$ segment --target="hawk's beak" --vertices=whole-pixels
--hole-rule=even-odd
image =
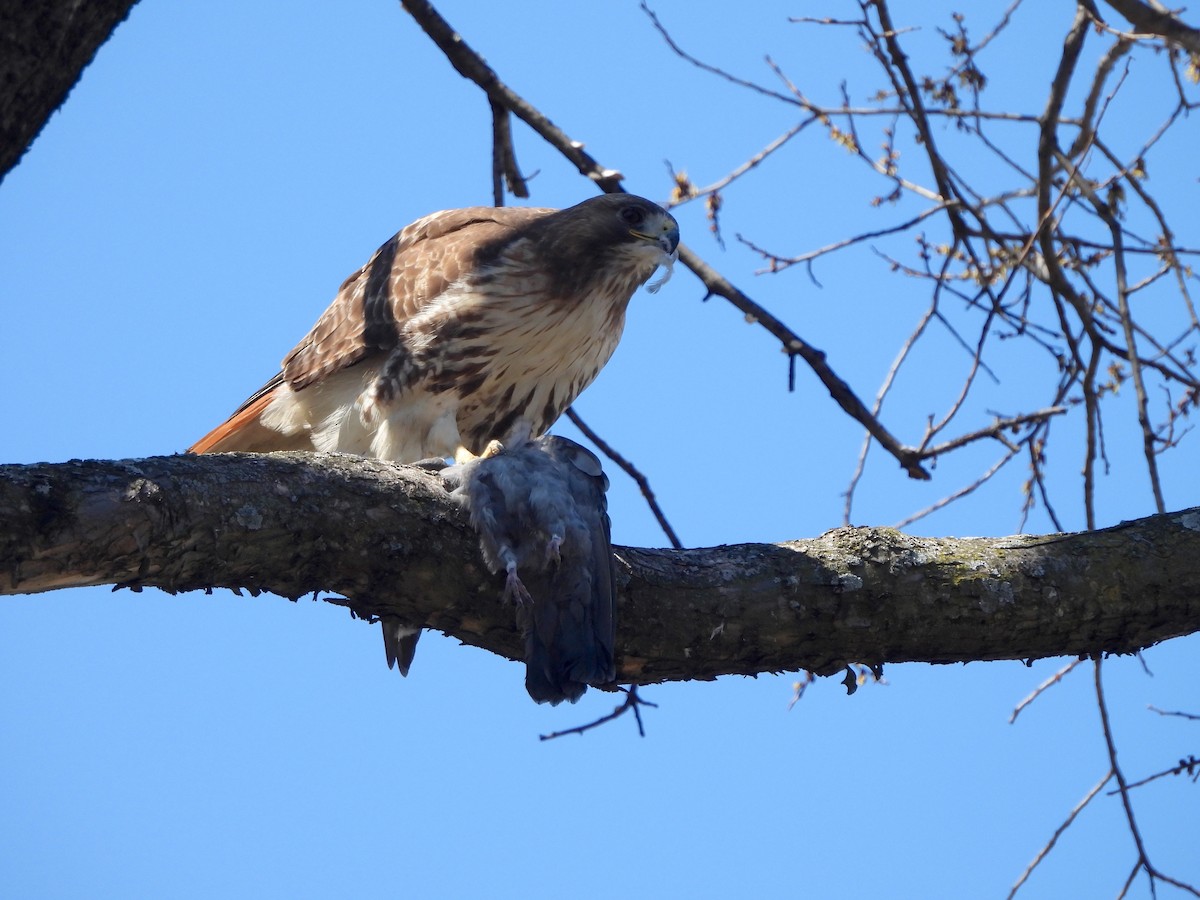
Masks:
[[[664,211],[659,219],[643,232],[633,231],[633,235],[656,245],[661,253],[657,264],[664,269],[663,276],[646,286],[649,293],[656,293],[670,279],[674,264],[678,258],[678,248],[680,240],[679,226],[672,216]]]
[[[672,216],[664,212],[656,230],[652,222],[650,228],[645,231],[632,230],[631,234],[636,237],[657,244],[666,255],[673,256],[677,249],[680,239],[680,233],[678,225]]]

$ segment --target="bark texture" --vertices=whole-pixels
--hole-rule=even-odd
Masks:
[[[1,0],[0,5],[0,182],[17,163],[55,110],[63,103],[84,69],[121,21],[125,19],[136,0],[34,0]]]
[[[677,551],[616,547],[621,588],[617,643],[619,680],[640,683],[800,669],[831,675],[852,661],[872,665],[903,661],[956,662],[1131,651],[1200,629],[1200,510],[1192,509],[1083,534],[928,540],[881,528],[840,528],[814,539]],[[216,587],[272,592],[292,599],[318,591],[363,617],[387,614],[428,626],[515,660],[523,653],[513,609],[498,602],[504,579],[486,573],[469,523],[435,476],[418,469],[350,456],[291,454],[182,456],[0,467],[0,594],[31,593],[81,585],[155,586],[171,592]]]

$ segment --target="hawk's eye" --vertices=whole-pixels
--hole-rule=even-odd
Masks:
[[[645,221],[645,214],[643,210],[634,206],[629,206],[621,209],[620,216],[625,223],[632,226],[639,226]]]

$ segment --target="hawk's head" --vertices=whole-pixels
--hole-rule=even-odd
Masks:
[[[540,255],[567,293],[577,294],[600,281],[619,282],[630,292],[650,277],[658,266],[670,266],[675,261],[680,237],[678,224],[671,214],[654,202],[631,194],[616,193],[596,196],[571,207],[557,211],[533,223],[530,230]]]

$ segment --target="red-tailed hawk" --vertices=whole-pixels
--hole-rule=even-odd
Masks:
[[[190,452],[305,450],[340,451],[407,462],[429,458],[480,455],[491,440],[507,443],[541,435],[594,379],[618,344],[631,294],[662,264],[669,269],[675,258],[680,233],[673,217],[652,201],[626,194],[604,194],[563,210],[479,207],[438,212],[416,221],[384,244],[365,266],[345,281],[325,314],[284,360],[281,371],[250,398],[226,421],[193,445]]]
[[[629,194],[605,194],[563,210],[478,207],[434,213],[411,224],[385,243],[361,270],[349,277],[313,328],[284,359],[281,370],[227,420],[189,448],[191,452],[310,450],[347,452],[405,462],[452,456],[461,461],[482,453],[492,441],[516,447],[543,434],[597,375],[618,345],[630,296],[662,265],[668,275],[677,255],[679,228],[673,217],[654,202]],[[383,623],[388,661],[407,673],[420,629],[388,620]]]

